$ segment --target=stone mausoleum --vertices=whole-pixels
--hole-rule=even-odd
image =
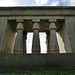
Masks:
[[[75,7],[0,7],[0,67],[24,67],[22,68],[29,67],[75,67],[75,33]],[[46,33],[46,43],[47,49],[46,54],[41,54],[40,40],[39,33],[44,33],[42,32]],[[26,47],[27,34],[29,33],[31,32],[33,33],[32,46],[32,52],[31,54],[27,54],[27,45]]]

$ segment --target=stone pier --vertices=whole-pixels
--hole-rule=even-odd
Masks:
[[[40,53],[40,42],[39,35],[39,31],[40,27],[38,22],[40,22],[40,20],[33,20],[34,24],[33,25],[33,36],[32,49],[32,53]]]
[[[56,20],[49,20],[50,24],[49,24],[50,36],[50,47],[49,45],[50,49],[50,52],[53,53],[59,53],[59,48],[57,40],[56,31],[56,25],[55,24]]]
[[[14,50],[15,54],[16,52],[21,53],[23,53],[23,31],[24,29],[23,24],[23,20],[17,20],[17,26],[16,31],[17,29],[17,34],[15,42],[15,46]]]

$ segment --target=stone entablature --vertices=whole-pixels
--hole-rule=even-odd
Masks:
[[[42,7],[39,7],[35,6],[37,7],[32,6],[34,7],[0,7],[0,16],[71,16],[75,15],[74,11],[75,13],[75,7],[74,6],[72,7],[73,6],[69,7],[71,6],[65,7],[61,7],[63,6],[55,7],[57,6],[53,7],[48,7],[50,6],[46,7],[48,6],[44,7],[40,6]]]

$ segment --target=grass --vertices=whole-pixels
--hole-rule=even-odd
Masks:
[[[13,69],[9,68],[0,68],[0,73],[13,74],[19,74],[32,75],[75,75],[75,69],[58,69],[44,68],[36,68],[32,69],[34,68],[26,69],[15,69],[11,68]]]

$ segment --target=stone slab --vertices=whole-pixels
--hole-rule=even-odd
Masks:
[[[39,16],[43,15],[47,15],[45,16],[49,15],[47,16],[52,15],[50,16],[54,15],[52,16],[57,15],[57,16],[62,15],[67,16],[71,15],[71,16],[75,15],[75,7],[51,7],[53,6],[49,7],[50,6],[46,7],[33,7],[29,6],[31,7],[0,7],[0,16],[9,16],[7,15],[12,16],[18,15],[16,16],[20,15],[18,16],[22,15],[20,16],[29,15],[33,16],[36,15],[41,15]],[[13,9],[13,10],[12,11],[12,9]],[[67,12],[67,10],[68,10],[68,11]],[[39,11],[40,11],[40,12],[39,13]]]
[[[75,53],[70,53],[64,54],[66,53],[60,54],[56,53],[58,54],[0,54],[0,68],[37,68],[37,67],[41,68],[42,66],[42,68],[46,67],[53,68],[75,68]]]

